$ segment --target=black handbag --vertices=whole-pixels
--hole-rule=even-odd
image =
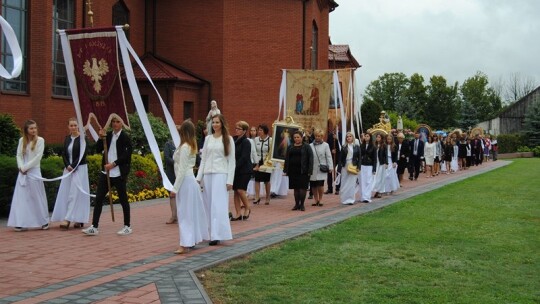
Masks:
[[[324,173],[328,173],[329,171],[329,166],[325,164],[321,164],[319,166],[319,170]],[[317,152],[315,148],[314,147],[315,153],[316,154],[319,161],[320,164],[320,160],[320,159]],[[326,150],[325,152],[325,157],[326,155]]]

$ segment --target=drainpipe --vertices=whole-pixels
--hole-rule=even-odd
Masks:
[[[303,0],[302,3],[303,7],[302,18],[302,69],[305,69],[305,50],[306,32],[306,25],[305,27],[306,21],[306,9],[307,5],[306,4],[308,0]]]

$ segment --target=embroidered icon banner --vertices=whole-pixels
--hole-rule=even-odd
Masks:
[[[286,81],[287,81],[286,94],[287,102],[287,111],[286,116],[291,116],[297,124],[302,125],[309,133],[314,128],[321,128],[326,134],[328,115],[329,103],[331,96],[333,71],[329,70],[287,70]]]
[[[73,65],[83,123],[87,126],[93,118],[100,127],[107,128],[113,117],[119,118],[129,129],[129,124],[118,63],[118,56],[117,33],[114,27],[98,29],[94,28],[88,29],[66,30],[73,61]]]

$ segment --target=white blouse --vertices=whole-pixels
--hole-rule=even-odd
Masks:
[[[212,135],[208,135],[205,139],[202,151],[201,162],[198,172],[197,179],[198,181],[202,181],[204,174],[218,173],[227,174],[227,184],[232,185],[233,183],[236,163],[235,158],[235,147],[233,138],[229,136],[229,155],[225,156],[223,144],[222,140],[222,136],[216,138]]]
[[[42,137],[38,137],[36,145],[34,149],[35,150],[31,150],[31,143],[27,143],[26,155],[23,156],[23,138],[20,137],[16,155],[18,168],[25,172],[32,168],[40,168],[40,163],[43,155],[45,142]]]
[[[193,175],[193,168],[196,162],[196,153],[191,153],[191,147],[185,143],[175,150],[173,155],[174,165],[174,169],[176,177],[173,188],[175,193],[178,193],[183,182],[185,176]]]

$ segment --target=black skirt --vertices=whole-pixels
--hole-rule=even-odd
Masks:
[[[251,174],[235,174],[233,182],[233,190],[247,190],[247,188],[249,181],[251,178]]]

